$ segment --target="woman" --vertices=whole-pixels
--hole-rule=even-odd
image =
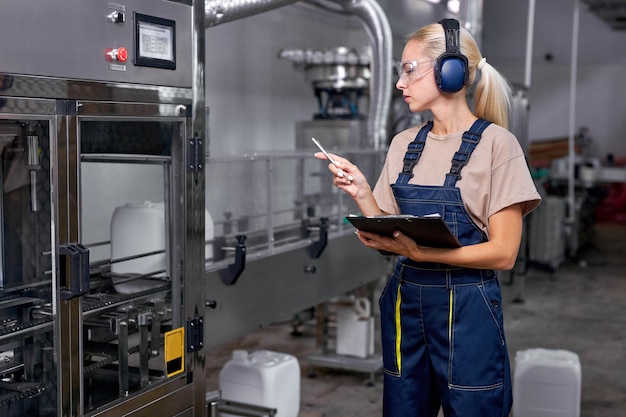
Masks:
[[[391,214],[441,215],[463,245],[459,248],[447,249],[420,246],[399,231],[389,237],[358,231],[358,238],[366,247],[398,254],[397,263],[380,299],[384,373],[383,415],[387,417],[436,417],[441,406],[446,417],[507,417],[512,404],[510,367],[503,329],[500,288],[495,270],[508,270],[514,267],[522,236],[522,218],[539,204],[540,197],[532,181],[521,146],[506,128],[510,90],[508,83],[482,56],[474,39],[451,18],[440,22],[423,27],[411,35],[405,46],[398,69],[399,79],[396,85],[412,112],[431,110],[433,121],[399,133],[392,140],[382,172],[373,191],[362,173],[350,161],[339,157],[328,167],[334,175],[334,184],[352,197],[364,216]],[[473,111],[466,98],[470,85],[474,91]],[[315,157],[327,159],[321,152]]]

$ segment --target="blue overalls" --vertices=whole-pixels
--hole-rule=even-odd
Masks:
[[[384,375],[383,417],[436,417],[441,404],[446,417],[508,417],[512,404],[512,392],[509,362],[503,327],[500,288],[495,270],[472,269],[437,263],[415,262],[400,256],[394,270],[380,298]],[[486,235],[477,227],[466,210],[459,190],[455,185],[460,173],[490,122],[478,119],[464,135],[460,148],[453,157],[451,170],[446,176],[444,186],[425,186],[408,184],[425,144],[432,122],[427,123],[409,146],[404,158],[403,169],[392,189],[402,214],[424,215],[439,213],[463,245],[477,244],[488,240]]]

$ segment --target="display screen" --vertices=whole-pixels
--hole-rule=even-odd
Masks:
[[[142,66],[147,66],[170,69],[176,69],[176,48],[175,21],[135,13],[135,18],[136,36],[135,43],[135,65]]]

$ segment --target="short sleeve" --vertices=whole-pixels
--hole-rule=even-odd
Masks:
[[[526,159],[517,141],[514,141],[515,146],[511,146],[498,149],[494,146],[494,164],[492,172],[491,197],[488,212],[488,217],[507,207],[516,204],[522,204],[522,214],[525,216],[537,207],[540,203],[541,199],[531,175]]]

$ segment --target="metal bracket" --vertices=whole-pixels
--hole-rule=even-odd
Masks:
[[[203,317],[196,318],[187,320],[187,327],[186,331],[187,339],[187,352],[194,352],[200,350],[203,346]]]
[[[60,245],[59,250],[61,259],[60,266],[60,273],[61,279],[64,279],[66,285],[60,285],[60,295],[63,300],[68,300],[77,296],[80,296],[90,291],[89,262],[89,249],[79,243],[69,243]]]
[[[246,248],[245,241],[248,237],[245,235],[236,235],[238,242],[237,246],[233,248],[222,248],[222,250],[235,250],[235,262],[231,264],[225,269],[220,270],[219,273],[223,283],[229,286],[234,285],[245,268],[246,260]]]
[[[204,169],[205,156],[204,147],[204,143],[203,138],[195,137],[187,139],[187,159],[188,157],[187,165],[188,171],[193,172],[202,172]]]
[[[315,259],[320,257],[327,245],[328,241],[328,225],[329,219],[325,217],[320,218],[320,222],[319,226],[309,227],[307,229],[307,235],[310,234],[310,231],[319,230],[319,239],[315,242],[309,247],[309,253],[310,257]]]

